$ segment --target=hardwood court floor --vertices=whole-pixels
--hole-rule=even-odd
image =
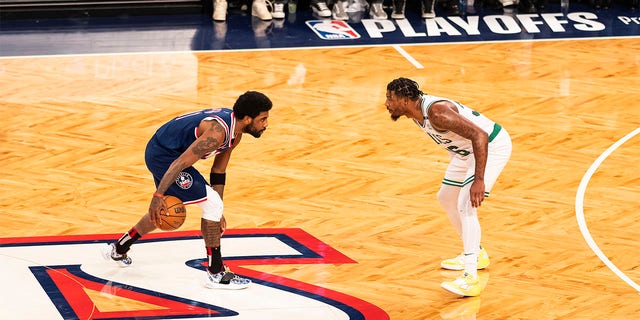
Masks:
[[[611,145],[640,126],[640,41],[625,39],[402,46],[425,69],[418,69],[391,46],[292,50],[43,57],[0,60],[0,91],[2,112],[0,138],[2,236],[13,237],[125,232],[146,209],[154,187],[143,161],[144,145],[158,125],[178,114],[211,106],[231,106],[236,97],[248,89],[266,92],[274,102],[269,128],[260,140],[246,137],[231,159],[225,196],[225,208],[230,228],[278,227],[301,228],[355,260],[357,264],[261,266],[255,268],[350,294],[383,308],[392,319],[427,319],[476,317],[480,319],[632,319],[640,313],[640,294],[606,267],[587,245],[576,222],[575,201],[579,183],[593,162]],[[514,146],[512,158],[489,198],[480,209],[484,245],[493,259],[491,266],[480,274],[490,276],[487,288],[479,298],[459,299],[439,288],[440,282],[456,275],[439,270],[439,261],[460,253],[461,245],[435,198],[448,157],[407,118],[392,123],[383,105],[386,83],[400,75],[416,79],[427,93],[455,98],[502,124],[511,134]],[[640,137],[634,137],[611,154],[595,173],[585,194],[584,211],[592,237],[612,262],[633,281],[640,282],[638,246],[640,175],[638,164]],[[193,207],[183,230],[199,230],[199,208]],[[209,160],[196,165],[207,173]]]

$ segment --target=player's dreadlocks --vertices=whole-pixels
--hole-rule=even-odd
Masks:
[[[397,97],[407,97],[412,100],[416,100],[424,94],[419,88],[417,82],[407,78],[398,78],[391,81],[387,86],[387,90],[394,92]]]

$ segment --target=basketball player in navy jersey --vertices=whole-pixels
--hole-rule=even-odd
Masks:
[[[461,276],[453,281],[443,282],[442,287],[447,290],[463,296],[478,296],[482,289],[478,276],[477,270],[486,268],[490,262],[489,257],[485,249],[480,246],[481,230],[477,214],[477,209],[488,195],[509,158],[512,150],[512,145],[509,133],[498,124],[479,113],[457,102],[444,98],[429,95],[422,92],[415,81],[405,78],[399,78],[390,82],[387,86],[385,106],[394,121],[403,116],[413,120],[434,142],[444,148],[450,154],[450,161],[437,196],[463,243],[463,253],[455,258],[445,260],[440,263],[442,268],[452,270],[464,270]]]
[[[182,200],[185,205],[196,204],[202,209],[201,229],[205,244],[208,260],[207,274],[204,285],[209,288],[242,289],[249,286],[250,280],[237,276],[225,267],[222,260],[220,248],[220,239],[226,228],[226,221],[223,214],[223,204],[222,200],[226,176],[225,174],[232,150],[240,143],[243,133],[248,133],[257,139],[267,129],[269,112],[273,105],[268,97],[260,92],[248,91],[237,98],[232,110],[226,108],[208,109],[181,115],[162,125],[148,142],[145,153],[145,163],[155,179],[156,191],[152,197],[148,212],[140,219],[136,225],[115,242],[107,245],[103,248],[102,253],[105,259],[114,261],[123,268],[131,265],[132,260],[127,254],[132,244],[143,236],[156,229],[160,223],[160,213],[166,209],[165,195],[175,196]],[[210,185],[205,179],[193,166],[198,160],[207,158],[215,156],[210,173]]]

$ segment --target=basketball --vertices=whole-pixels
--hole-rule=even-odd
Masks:
[[[165,196],[164,198],[167,208],[166,212],[161,213],[161,223],[159,227],[161,230],[168,231],[175,230],[179,228],[184,222],[186,218],[186,207],[179,198],[172,196]]]

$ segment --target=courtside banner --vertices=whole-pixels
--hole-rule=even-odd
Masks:
[[[562,39],[595,39],[625,37],[640,37],[640,13],[622,4],[613,6],[607,10],[594,10],[588,2],[570,2],[564,1],[547,3],[544,9],[534,13],[520,13],[495,10],[481,6],[467,7],[460,16],[449,16],[441,14],[431,19],[422,19],[420,13],[413,10],[406,10],[406,19],[389,19],[383,20],[369,19],[366,12],[348,12],[349,20],[318,19],[310,10],[299,10],[289,14],[286,19],[275,19],[269,22],[252,19],[252,15],[233,15],[233,19],[212,24],[210,20],[205,21],[199,16],[169,15],[149,17],[144,30],[146,38],[154,38],[153,47],[155,51],[180,51],[300,48],[340,46],[429,44]],[[74,23],[72,31],[56,19],[46,19],[38,22],[39,30],[46,30],[46,45],[42,45],[42,33],[25,30],[21,22],[8,19],[0,30],[0,43],[11,43],[11,46],[0,46],[0,56],[11,56],[67,54],[72,47],[74,54],[124,52],[149,51],[149,43],[141,47],[134,42],[126,46],[119,39],[127,38],[137,31],[132,30],[130,23],[96,19],[82,26]]]

